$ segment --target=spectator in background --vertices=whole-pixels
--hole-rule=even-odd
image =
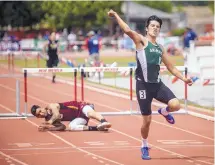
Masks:
[[[85,38],[82,30],[79,30],[77,34],[77,45],[76,43],[77,47],[77,49],[80,53],[81,52],[84,44],[83,45]]]
[[[89,52],[89,55],[88,62],[90,66],[99,66],[100,61],[99,58],[100,43],[100,39],[99,38],[97,35],[96,36],[94,31],[90,31],[88,34],[88,37],[86,41],[86,45]]]
[[[49,40],[49,31],[46,31],[43,37],[45,40]]]
[[[187,27],[185,32],[184,35],[184,48],[189,48],[190,46],[190,41],[192,40],[196,40],[197,39],[197,35],[191,28]]]
[[[72,49],[75,44],[75,43],[77,36],[76,35],[72,30],[68,36],[68,49],[71,50],[71,47]]]
[[[184,54],[183,52],[185,63],[187,63],[187,55],[189,52],[190,45],[190,41],[198,40],[197,39],[197,35],[190,27],[186,27],[186,29],[184,35],[183,41],[184,49]]]
[[[47,66],[49,68],[57,67],[59,62],[58,53],[59,55],[59,44],[57,39],[56,41],[56,33],[54,32],[52,32],[50,36],[48,41],[45,44],[43,48],[43,53],[46,54],[46,51],[48,55]],[[53,72],[52,82],[55,83],[56,74],[54,73]]]
[[[61,35],[61,39],[64,41],[66,41],[68,37],[68,33],[67,28],[64,28]]]

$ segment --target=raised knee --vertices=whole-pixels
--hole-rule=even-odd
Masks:
[[[95,116],[95,111],[88,111],[87,114],[88,117],[90,118],[94,116]]]
[[[168,108],[169,106],[170,111],[178,111],[180,108],[180,103],[178,99],[173,99],[175,100],[171,100],[168,104]]]

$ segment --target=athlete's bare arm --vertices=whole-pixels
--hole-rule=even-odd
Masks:
[[[41,131],[62,131],[66,130],[66,126],[59,121],[55,121],[52,125],[53,126],[47,125],[43,125],[39,126],[38,130]]]
[[[60,45],[58,41],[57,46],[57,55],[59,55],[60,51]]]
[[[59,111],[60,109],[60,105],[57,103],[52,103],[47,106],[48,110],[50,110],[52,114],[52,115],[51,119],[46,122],[49,124],[53,124],[54,121],[58,119],[60,119],[60,115]]]
[[[167,54],[164,48],[161,46],[161,47],[163,51],[162,60],[165,65],[170,73],[171,73],[178,78],[185,82],[189,85],[192,85],[193,82],[192,81],[190,78],[185,78],[182,74],[172,63],[169,59]]]
[[[46,56],[47,56],[46,53],[49,42],[48,41],[46,42],[45,43],[43,47],[43,55]]]
[[[135,31],[131,30],[129,26],[123,21],[115,11],[111,10],[108,13],[109,16],[111,17],[115,17],[116,19],[116,20],[121,28],[124,32],[125,33],[133,40],[135,44],[137,49],[139,49],[143,48],[143,45],[146,45],[146,41],[145,37],[144,37],[140,34]]]

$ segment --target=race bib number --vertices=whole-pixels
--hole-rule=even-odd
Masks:
[[[139,90],[139,95],[140,99],[146,99],[146,91],[144,90]]]

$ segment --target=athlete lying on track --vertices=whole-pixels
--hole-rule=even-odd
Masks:
[[[39,131],[62,131],[66,130],[75,131],[107,131],[111,126],[111,124],[99,113],[94,111],[94,105],[90,103],[74,101],[68,101],[70,102],[58,103],[52,103],[47,106],[43,108],[37,105],[33,105],[31,109],[31,113],[38,118],[45,118],[45,123],[44,123],[38,127]],[[100,122],[101,123],[96,126],[88,126],[88,123],[89,119],[94,119]],[[68,127],[67,127],[60,121],[70,121]]]

